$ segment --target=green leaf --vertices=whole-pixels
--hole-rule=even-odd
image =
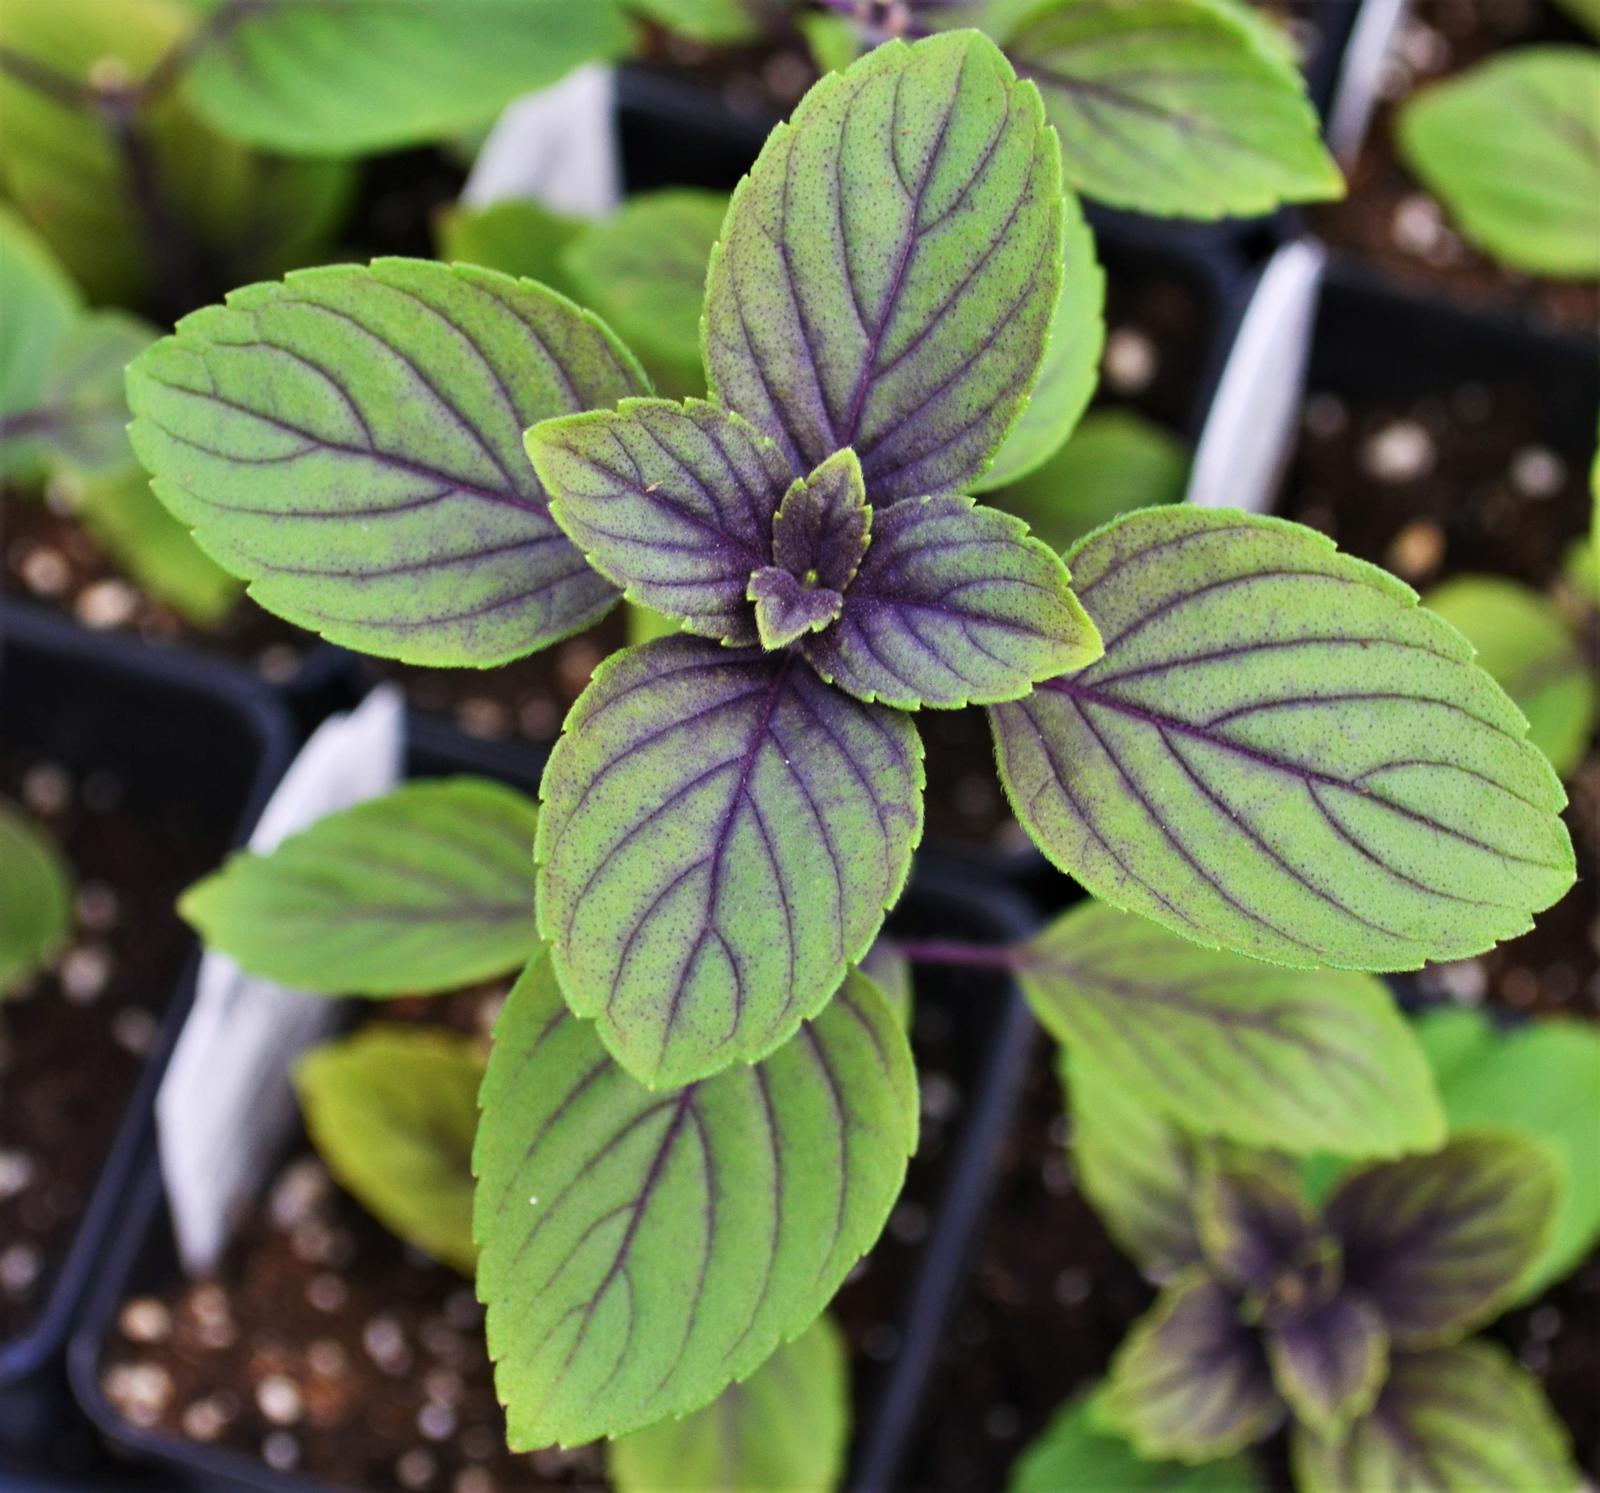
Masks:
[[[1045,469],[1079,424],[1098,384],[1100,360],[1104,342],[1105,275],[1096,258],[1094,236],[1074,195],[1065,194],[1064,275],[1039,378],[1027,405],[986,472],[968,486],[973,493],[985,493],[1004,488]]]
[[[1039,368],[1061,281],[1060,155],[1033,86],[1016,81],[1009,63],[985,37],[966,30],[907,44],[892,41],[812,88],[786,125],[775,129],[733,199],[710,270],[705,309],[705,360],[714,395],[781,443],[796,470],[808,470],[843,446],[857,450],[874,507],[902,498],[958,492],[983,472],[1025,404]]]
[[[1038,381],[1024,410],[982,477],[968,486],[974,494],[1006,487],[1043,468],[1071,436],[1096,389],[1105,334],[1105,275],[1096,258],[1094,236],[1075,197],[1066,194],[1062,284]],[[1018,511],[1008,503],[999,504],[1009,511]]]
[[[746,590],[751,573],[772,561],[772,513],[795,477],[778,448],[738,416],[697,399],[681,405],[658,399],[627,399],[615,410],[546,421],[527,432],[526,449],[550,502],[550,514],[593,567],[638,602],[677,619],[689,631],[737,645],[759,641]]]
[[[373,1023],[346,1038],[320,1045],[299,1060],[293,1078],[310,1139],[336,1180],[397,1237],[467,1275],[474,1272],[477,1255],[471,1232],[473,1197],[472,1150],[478,1119],[477,1094],[485,1069],[481,1045],[456,1033]]]
[[[1574,882],[1574,850],[1558,814],[1566,799],[1545,757],[1524,738],[1525,722],[1455,630],[1416,605],[1415,593],[1389,574],[1339,553],[1325,536],[1284,521],[1183,505],[1136,512],[1091,535],[1069,554],[1077,594],[1105,637],[1105,656],[1079,673],[1044,683],[1029,698],[991,709],[1002,777],[1018,819],[1048,856],[1096,895],[1200,942],[1299,967],[1409,969],[1429,959],[1464,958],[1523,931]]]
[[[1073,1158],[1081,1187],[1116,1242],[1153,1279],[1161,1281],[1200,1259],[1191,1203],[1199,1168],[1196,1143],[1085,1053],[1062,1046],[1058,1055],[1070,1108]]]
[[[1094,1392],[1078,1397],[1060,1410],[1048,1426],[1026,1450],[1012,1471],[1007,1493],[1061,1493],[1072,1488],[1094,1493],[1262,1493],[1262,1481],[1250,1461],[1243,1455],[1193,1466],[1144,1460],[1135,1453],[1130,1445],[1099,1422]]]
[[[80,296],[42,240],[9,209],[0,204],[0,278],[5,288],[5,315],[0,320],[0,475],[17,475],[37,460],[38,409],[43,401],[50,366],[80,313]]]
[[[923,750],[909,717],[829,691],[795,654],[769,655],[680,636],[617,653],[603,663],[570,713],[543,778],[537,914],[565,995],[575,1013],[596,1018],[605,1045],[630,1074],[653,1087],[675,1086],[771,1052],[828,1002],[850,965],[865,954],[904,883],[922,824]]]
[[[819,74],[845,71],[861,53],[861,38],[852,20],[843,15],[831,12],[803,11],[793,21],[805,41],[813,62]]]
[[[608,1058],[592,1026],[566,1010],[549,959],[538,958],[514,988],[500,1020],[486,1083],[474,1165],[479,1178],[474,1230],[481,1247],[477,1291],[488,1307],[488,1341],[514,1450],[617,1436],[701,1408],[810,1325],[884,1226],[916,1143],[917,1093],[910,1052],[895,1016],[870,982],[851,976],[824,1013],[757,1066],[737,1064],[708,1080],[665,1094],[642,1088]]]
[[[828,1316],[822,1316],[799,1338],[781,1346],[745,1383],[729,1385],[711,1405],[681,1420],[665,1421],[618,1439],[608,1448],[608,1471],[618,1493],[718,1493],[739,1489],[781,1489],[785,1493],[833,1493],[842,1473],[849,1428],[848,1361],[843,1337]]]
[[[1053,1035],[1087,1055],[1106,1078],[1120,1083],[1128,1094],[1196,1134],[1217,1134],[1262,1147],[1388,1155],[1439,1143],[1444,1127],[1426,1062],[1381,980],[1346,972],[1299,973],[1223,952],[1208,951],[1102,904],[1087,903],[1067,912],[1020,950],[1018,978],[1038,1018]]]
[[[1397,141],[1406,163],[1442,201],[1465,235],[1488,253],[1514,268],[1557,277],[1587,278],[1600,274],[1600,57],[1587,47],[1525,47],[1481,64],[1448,81],[1422,90],[1404,105],[1397,122]]]
[[[766,0],[626,0],[628,7],[686,38],[709,45],[727,45],[753,41],[761,35],[760,15],[769,8]]]
[[[444,991],[506,973],[524,964],[537,946],[534,924],[532,847],[538,818],[534,805],[517,791],[488,780],[465,777],[412,783],[324,818],[267,853],[240,852],[182,896],[180,910],[207,942],[253,974],[319,994],[387,996]]]
[[[226,304],[195,312],[133,364],[127,375],[134,447],[155,479],[154,491],[265,608],[349,647],[414,663],[487,666],[521,656],[588,626],[610,609],[616,595],[559,531],[521,445],[524,428],[547,417],[611,403],[643,388],[643,375],[604,325],[550,290],[484,270],[389,258],[366,267],[328,267],[235,291]]]
[[[78,320],[57,346],[35,414],[45,459],[87,474],[108,476],[129,470],[135,463],[126,432],[129,415],[124,388],[125,367],[156,339],[153,327],[121,312],[96,312]]]
[[[332,156],[368,153],[433,142],[485,123],[516,96],[553,83],[579,62],[623,54],[630,41],[626,20],[609,0],[451,0],[342,0],[337,4],[281,3],[247,7],[200,54],[184,83],[186,98],[221,132],[250,144],[292,154]]]
[[[1567,777],[1583,758],[1595,722],[1596,689],[1592,673],[1558,606],[1536,592],[1513,581],[1496,577],[1463,575],[1423,595],[1423,603],[1462,632],[1478,651],[1478,660],[1510,696],[1529,721],[1528,739],[1543,750],[1560,776]]]
[[[1557,4],[1569,13],[1574,20],[1585,27],[1592,33],[1600,38],[1600,0],[1557,0]]]
[[[139,134],[150,175],[164,196],[166,219],[176,227],[157,229],[131,190],[128,158],[92,101],[69,106],[8,72],[0,73],[0,115],[5,121],[5,151],[0,156],[0,185],[96,302],[136,303],[175,272],[170,240],[189,241],[208,265],[222,266],[235,278],[274,272],[315,255],[349,200],[352,177],[343,162],[287,161],[264,158],[215,133],[175,94],[139,110]],[[166,0],[7,0],[0,18],[0,43],[12,54],[88,88],[95,80],[139,81],[191,35],[199,18],[192,7]]]
[[[995,505],[1026,520],[1037,537],[1063,553],[1087,534],[1122,514],[1142,508],[1183,501],[1191,463],[1184,443],[1160,426],[1131,410],[1110,409],[1090,413],[1067,441],[1046,463],[993,497]]]
[[[568,289],[560,264],[564,247],[585,228],[581,220],[561,216],[530,200],[505,200],[480,208],[458,205],[445,208],[435,221],[435,236],[440,260],[476,265],[564,290]]]
[[[641,358],[666,393],[699,394],[706,387],[700,352],[700,319],[709,261],[729,203],[726,194],[686,189],[675,189],[637,195],[626,200],[612,218],[586,227],[566,245],[559,259],[578,300],[607,319]]]
[[[1577,1266],[1600,1237],[1600,1129],[1593,1121],[1600,1108],[1600,1032],[1586,1022],[1551,1018],[1501,1030],[1480,1012],[1449,1008],[1428,1013],[1417,1022],[1417,1035],[1432,1064],[1451,1134],[1487,1127],[1513,1132],[1548,1148],[1564,1177],[1560,1205],[1549,1245],[1519,1281],[1516,1299],[1529,1300]]]
[[[1039,84],[1049,119],[1061,133],[1063,166],[1069,185],[1110,205],[1161,215],[1203,218],[1266,213],[1283,202],[1315,201],[1342,196],[1342,177],[1321,143],[1318,120],[1299,74],[1276,44],[1265,44],[1257,27],[1224,5],[1202,0],[1062,0],[1036,9],[1007,39],[1007,50],[1021,75]]]
[[[1229,1456],[1269,1434],[1285,1415],[1256,1334],[1238,1320],[1233,1299],[1198,1266],[1185,1270],[1165,1288],[1147,1313],[1134,1324],[1111,1362],[1104,1408],[1106,1417],[1145,1458],[1199,1462]]]
[[[51,841],[13,806],[0,799],[0,999],[15,993],[54,958],[66,942],[72,923],[73,889],[71,870]]]
[[[1295,1430],[1292,1445],[1296,1481],[1303,1493],[1372,1493],[1376,1490],[1403,1489],[1413,1493],[1576,1493],[1581,1479],[1571,1459],[1567,1433],[1550,1408],[1539,1385],[1502,1348],[1485,1342],[1474,1342],[1396,1358],[1375,1409],[1339,1437],[1324,1440],[1302,1427]]]
[[[1288,1402],[1297,1420],[1323,1435],[1335,1434],[1372,1408],[1389,1368],[1389,1340],[1382,1314],[1373,1305],[1353,1293],[1342,1293],[1268,1330],[1264,1339],[1275,1386]]]
[[[913,1015],[914,985],[911,965],[896,942],[887,935],[879,935],[858,966],[859,972],[872,980],[887,1001],[903,1028],[910,1030]]]
[[[1097,658],[1102,641],[1069,585],[1070,573],[1053,550],[1030,536],[1023,521],[960,495],[901,500],[874,512],[871,547],[844,596],[839,622],[801,645],[807,658],[822,677],[853,696],[909,710],[925,705],[944,709],[1014,699],[1027,694],[1034,683]]]
[[[70,474],[57,479],[57,489],[69,497],[75,514],[105,548],[117,566],[151,596],[168,605],[199,627],[219,624],[240,598],[241,583],[207,556],[184,527],[155,499],[143,470],[136,468],[101,477]]]
[[[1343,1246],[1345,1285],[1377,1303],[1395,1346],[1411,1349],[1449,1344],[1499,1314],[1548,1244],[1559,1199],[1560,1176],[1542,1145],[1514,1134],[1486,1131],[1454,1137],[1441,1151],[1366,1167],[1343,1180],[1324,1206],[1325,1219]]]

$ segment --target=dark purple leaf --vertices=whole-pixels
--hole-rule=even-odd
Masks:
[[[1101,649],[1098,634],[1069,588],[1069,576],[1058,555],[1033,538],[1022,521],[963,497],[945,496],[905,501],[874,511],[872,543],[846,596],[839,622],[803,647],[822,676],[859,698],[911,709],[921,705],[949,707],[1014,699],[1028,692],[1036,681],[1093,660]]]
[[[1364,1168],[1342,1184],[1325,1205],[1325,1220],[1343,1244],[1346,1285],[1376,1301],[1395,1345],[1414,1348],[1450,1342],[1498,1313],[1547,1242],[1559,1196],[1559,1174],[1541,1145],[1511,1134],[1480,1133],[1458,1137],[1437,1152]]]
[[[908,46],[889,42],[843,74],[825,76],[770,139],[734,198],[708,277],[705,329],[708,374],[714,394],[781,443],[797,470],[808,470],[842,447],[857,450],[875,506],[903,497],[960,490],[983,472],[1025,403],[1038,371],[1061,281],[1062,223],[1059,152],[1033,85],[1019,82],[998,48],[976,32],[963,30]]]
[[[794,477],[778,448],[741,419],[705,401],[624,400],[616,410],[545,421],[527,432],[527,449],[550,498],[550,513],[598,571],[651,608],[681,621],[686,630],[735,644],[752,644],[759,640],[746,590],[752,572],[771,563],[773,513]]]
[[[1361,1297],[1345,1291],[1308,1312],[1267,1331],[1265,1341],[1275,1384],[1298,1418],[1321,1434],[1330,1435],[1372,1407],[1388,1366],[1388,1336],[1378,1309]]]
[[[1316,1259],[1321,1235],[1319,1220],[1287,1177],[1273,1176],[1264,1169],[1230,1169],[1208,1166],[1203,1168],[1194,1200],[1198,1235],[1210,1266],[1219,1277],[1241,1290],[1267,1297],[1282,1274],[1301,1271]]]
[[[1106,1405],[1107,1415],[1145,1457],[1201,1461],[1228,1455],[1267,1435],[1284,1417],[1284,1405],[1274,1387],[1259,1337],[1237,1319],[1234,1300],[1199,1266],[1177,1276],[1143,1318],[1135,1324],[1111,1364]]]
[[[756,624],[762,646],[768,650],[779,649],[808,633],[821,630],[839,616],[844,601],[837,591],[825,588],[807,588],[786,569],[767,567],[752,573],[746,595],[755,605]]]
[[[841,593],[855,576],[870,542],[872,511],[866,503],[861,468],[853,450],[845,449],[828,458],[806,478],[795,483],[785,495],[773,523],[772,562],[801,580]]]

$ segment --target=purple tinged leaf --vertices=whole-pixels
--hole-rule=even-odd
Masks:
[[[832,628],[803,644],[807,656],[824,678],[859,698],[910,710],[925,705],[945,708],[1015,699],[1028,693],[1037,681],[1090,662],[1100,653],[1100,636],[1070,589],[1067,568],[1053,551],[1029,535],[1025,522],[958,495],[905,500],[874,512],[872,544],[845,596],[842,616]]]
[[[1295,1187],[1261,1169],[1242,1170],[1210,1166],[1203,1167],[1194,1203],[1198,1237],[1210,1267],[1224,1282],[1267,1300],[1284,1275],[1294,1282],[1303,1279],[1299,1273],[1316,1262],[1323,1237],[1318,1218]]]
[[[733,650],[679,635],[623,651],[604,662],[572,710],[543,778],[536,910],[567,1000],[577,1014],[596,1018],[605,1045],[632,1075],[654,1088],[682,1084],[770,1052],[829,1001],[851,964],[865,954],[905,880],[922,825],[923,750],[909,717],[829,691],[796,654]]]
[[[1521,1277],[1546,1246],[1559,1200],[1560,1177],[1542,1145],[1520,1136],[1485,1132],[1455,1137],[1440,1151],[1364,1168],[1346,1180],[1324,1206],[1325,1220],[1343,1244],[1346,1286],[1371,1298],[1382,1311],[1391,1339],[1398,1347],[1419,1348],[1451,1342],[1498,1314],[1515,1291]]]
[[[527,432],[527,452],[551,496],[551,514],[594,566],[633,599],[681,621],[686,630],[742,646],[759,641],[746,590],[752,572],[771,563],[773,513],[794,475],[777,447],[739,417],[699,400],[680,405],[655,399],[629,399],[615,410],[546,421]]]
[[[1323,1436],[1335,1434],[1372,1407],[1387,1372],[1389,1344],[1381,1313],[1366,1299],[1345,1291],[1296,1318],[1267,1331],[1265,1338],[1267,1354],[1276,1387],[1288,1402],[1297,1419]]]
[[[1414,592],[1388,574],[1339,553],[1327,538],[1293,523],[1176,505],[1133,513],[1091,534],[1069,555],[1078,594],[1106,640],[1102,659],[991,712],[1003,781],[1018,819],[1048,856],[1102,900],[1152,919],[1195,942],[1299,968],[1413,969],[1428,959],[1467,957],[1522,931],[1574,881],[1572,844],[1558,816],[1565,797],[1547,762],[1525,738],[1526,723],[1459,634],[1417,606]]]
[[[1063,218],[1059,152],[1033,85],[1018,81],[1001,52],[979,33],[963,30],[907,45],[887,42],[842,74],[826,76],[772,135],[733,199],[709,272],[703,332],[708,373],[715,396],[780,442],[796,467],[807,470],[845,446],[858,451],[872,503],[962,489],[982,473],[1021,411],[1037,376],[1061,280]]]
[[[1341,1433],[1323,1438],[1306,1426],[1296,1427],[1292,1448],[1296,1483],[1303,1493],[1365,1493],[1395,1489],[1410,1493],[1535,1493],[1576,1493],[1582,1481],[1572,1459],[1568,1436],[1536,1381],[1499,1346],[1478,1340],[1429,1352],[1396,1354],[1374,1409]]]
[[[557,527],[521,445],[524,429],[547,417],[605,405],[648,387],[635,361],[598,320],[547,288],[481,269],[385,258],[368,267],[332,266],[233,291],[226,304],[196,311],[128,368],[131,439],[161,501],[265,608],[351,648],[416,663],[486,667],[527,654],[598,621],[617,598]]]
[[[762,648],[770,651],[782,648],[806,634],[823,629],[838,617],[844,601],[837,591],[825,588],[807,588],[787,570],[774,567],[765,567],[753,573],[748,583],[747,596],[755,605],[755,618]]]
[[[854,451],[848,448],[835,453],[787,491],[773,521],[773,562],[804,583],[810,576],[814,584],[842,593],[857,573],[870,542],[872,511],[867,504],[861,467]]]
[[[1237,1320],[1233,1298],[1197,1266],[1177,1276],[1162,1292],[1151,1310],[1133,1326],[1112,1362],[1105,1405],[1106,1415],[1144,1457],[1199,1462],[1229,1455],[1269,1434],[1284,1417],[1284,1405],[1274,1387],[1258,1335]]]

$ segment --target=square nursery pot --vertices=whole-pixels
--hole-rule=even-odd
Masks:
[[[71,951],[31,994],[0,1009],[0,1148],[12,1154],[24,1180],[0,1202],[0,1250],[11,1290],[0,1326],[0,1486],[12,1487],[23,1463],[56,1461],[70,1468],[85,1460],[83,1429],[66,1392],[62,1352],[72,1317],[112,1233],[114,1214],[148,1130],[154,1091],[185,1012],[189,994],[181,981],[193,944],[172,906],[174,895],[239,842],[291,752],[291,729],[272,696],[245,678],[223,673],[179,650],[151,651],[126,638],[94,635],[25,604],[0,602],[0,792],[23,801],[72,861],[82,899]]]
[[[850,1487],[891,1493],[927,1382],[933,1353],[989,1183],[994,1150],[1008,1127],[1033,1022],[1014,984],[997,972],[927,969],[918,978],[913,1037],[922,1089],[922,1140],[902,1197],[881,1240],[831,1307],[851,1344],[854,1422]],[[135,1426],[106,1392],[107,1370],[153,1351],[124,1334],[124,1304],[155,1295],[182,1311],[193,1287],[180,1276],[163,1179],[152,1153],[145,1152],[118,1237],[107,1256],[70,1348],[70,1372],[77,1399],[109,1443],[130,1458],[162,1469],[168,1486],[306,1493],[341,1486],[447,1488],[465,1467],[492,1454],[482,1443],[487,1426],[500,1435],[468,1282],[441,1267],[407,1261],[422,1294],[403,1297],[415,1373],[385,1381],[360,1400],[399,1417],[386,1446],[372,1448],[352,1483],[322,1481],[313,1456],[277,1470],[268,1465],[263,1444],[274,1428],[256,1412],[253,1384],[193,1380],[195,1396],[230,1390],[245,1408],[237,1433],[206,1445],[176,1429],[185,1406],[177,1395],[168,1416]],[[937,933],[996,943],[1025,937],[1034,924],[1030,908],[1013,895],[924,855],[889,929],[909,937]],[[411,716],[405,767],[410,776],[481,773],[533,792],[543,753],[529,746],[473,740],[421,715]],[[416,1430],[409,1396],[435,1364],[425,1322],[444,1320],[452,1301],[467,1312],[455,1362],[467,1380],[456,1427],[432,1443]],[[377,1281],[380,1299],[392,1301],[389,1270],[404,1252],[392,1243],[357,1242],[348,1261],[353,1321],[319,1317],[318,1330],[354,1339],[346,1357],[372,1353],[357,1279]],[[259,1340],[250,1330],[246,1259],[269,1247],[266,1230],[247,1222],[249,1248],[234,1240],[218,1277],[235,1288],[239,1379]],[[280,1334],[297,1312],[288,1293],[304,1285],[277,1283],[266,1309]],[[339,1218],[359,1241],[382,1234],[353,1204]],[[570,1485],[538,1481],[526,1460],[514,1465],[529,1481],[495,1477],[496,1489]],[[567,1466],[564,1478],[595,1477],[593,1457]],[[281,1163],[269,1156],[257,1183],[257,1203]],[[340,1427],[328,1436],[351,1439],[371,1434],[364,1427]],[[273,1459],[287,1463],[282,1436],[279,1431]]]

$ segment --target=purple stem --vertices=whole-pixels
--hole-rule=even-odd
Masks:
[[[1023,963],[1020,947],[1008,945],[985,945],[943,940],[904,940],[896,938],[892,941],[899,953],[914,963],[942,965],[967,968],[997,969],[1013,972]]]

